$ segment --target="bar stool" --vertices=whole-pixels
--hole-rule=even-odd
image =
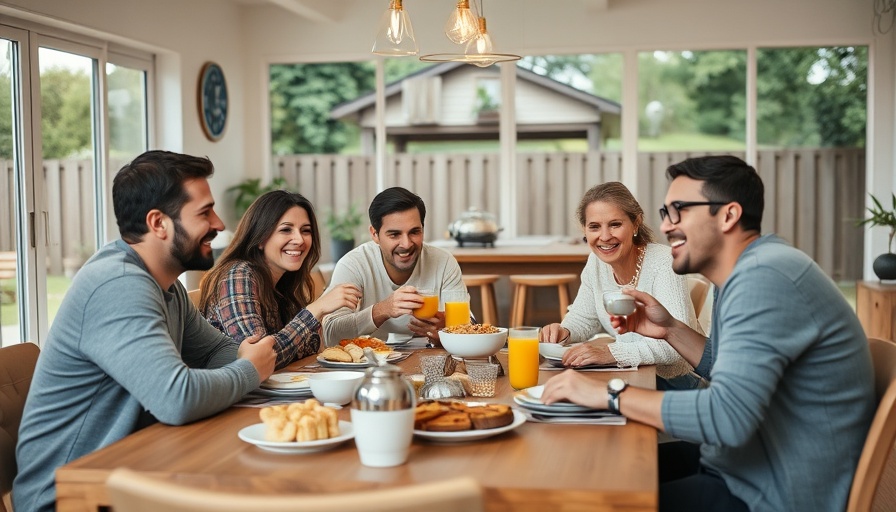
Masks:
[[[547,274],[543,275],[511,275],[510,280],[514,285],[514,292],[510,323],[511,327],[519,326],[524,324],[525,312],[527,305],[527,291],[529,287],[556,287],[558,291],[560,310],[560,321],[565,316],[569,303],[569,295],[568,284],[576,280],[578,276],[574,274]]]
[[[479,320],[485,324],[497,325],[498,319],[494,283],[499,279],[500,275],[486,274],[484,275],[463,275],[462,278],[465,285],[468,289],[478,287],[480,291],[480,295],[482,306],[482,315]]]

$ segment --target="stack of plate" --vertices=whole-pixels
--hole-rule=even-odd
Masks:
[[[278,397],[307,398],[313,397],[308,380],[310,373],[292,372],[281,372],[273,375],[262,383],[255,393],[260,395]]]
[[[607,411],[595,409],[567,402],[558,402],[548,405],[543,403],[541,398],[544,386],[536,386],[518,391],[513,396],[514,402],[524,409],[542,416],[571,417],[592,418],[610,416],[617,416]]]

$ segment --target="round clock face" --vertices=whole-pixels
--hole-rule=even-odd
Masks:
[[[219,65],[209,62],[204,65],[200,75],[198,95],[199,111],[202,128],[208,138],[213,141],[221,139],[225,130],[228,110],[228,97],[227,88],[223,72]]]

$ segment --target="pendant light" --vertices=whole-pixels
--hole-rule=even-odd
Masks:
[[[376,39],[372,49],[372,53],[385,56],[404,56],[417,55],[418,49],[414,34],[409,17],[402,4],[402,0],[390,0],[389,8],[382,16],[378,25]]]
[[[479,0],[479,7],[480,16],[478,20],[478,26],[475,35],[466,44],[465,52],[461,54],[454,54],[450,53],[422,55],[420,61],[431,62],[462,62],[482,67],[486,67],[499,62],[505,62],[519,60],[522,56],[510,54],[495,53],[493,42],[487,30],[487,25],[483,9],[482,0]]]
[[[445,33],[449,40],[456,44],[464,44],[478,34],[479,30],[477,19],[470,8],[469,0],[458,0],[455,8],[449,17],[445,27]]]

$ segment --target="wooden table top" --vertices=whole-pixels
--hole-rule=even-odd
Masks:
[[[434,443],[414,438],[407,464],[392,468],[372,468],[361,465],[354,443],[349,441],[329,451],[307,454],[280,454],[264,451],[237,438],[239,429],[259,422],[257,408],[233,407],[217,415],[179,428],[156,424],[56,470],[57,511],[94,511],[108,503],[104,483],[111,470],[122,466],[189,485],[248,493],[340,492],[412,484],[465,475],[473,477],[485,487],[488,510],[546,510],[552,507],[567,510],[656,510],[658,497],[656,429],[630,421],[626,426],[525,423],[514,430],[485,440],[454,444]],[[589,378],[604,380],[617,375],[640,387],[654,388],[656,374],[652,365],[633,372],[608,373],[586,372]],[[484,401],[512,404],[512,390],[506,376],[498,379],[496,397]],[[419,373],[419,355],[439,349],[422,349],[400,364],[407,373]],[[542,371],[538,382],[543,383],[558,372]],[[313,361],[310,357],[289,367],[294,371]],[[340,410],[340,419],[349,420],[349,407]]]

